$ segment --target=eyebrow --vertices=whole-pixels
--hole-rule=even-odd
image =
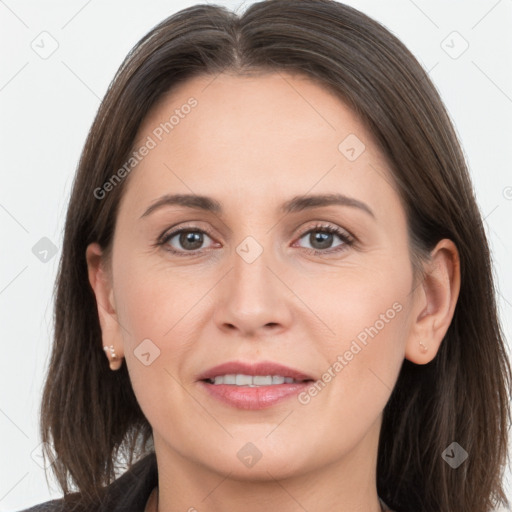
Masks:
[[[361,201],[341,194],[318,194],[314,195],[296,196],[282,204],[280,211],[284,214],[294,213],[313,208],[333,205],[346,206],[357,208],[365,212],[375,219],[375,215],[368,205]],[[149,215],[156,210],[166,206],[171,206],[176,205],[211,212],[218,214],[222,214],[222,208],[221,203],[211,197],[193,194],[178,194],[170,195],[168,194],[161,197],[151,204],[141,216],[143,218]]]

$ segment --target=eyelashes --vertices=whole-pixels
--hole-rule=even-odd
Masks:
[[[344,251],[351,246],[352,246],[355,241],[354,237],[346,231],[334,225],[328,224],[319,224],[308,228],[299,235],[298,239],[299,241],[309,234],[309,241],[313,240],[316,244],[318,241],[321,245],[327,241],[328,244],[334,234],[341,240],[342,244],[338,245],[333,248],[329,247],[323,249],[307,248],[301,247],[309,254],[318,255],[336,253]],[[319,240],[312,236],[314,233],[323,235]]]
[[[204,228],[200,229],[192,225],[193,226],[183,226],[168,233],[163,233],[154,245],[161,247],[165,250],[173,254],[181,256],[193,256],[206,251],[202,250],[178,250],[169,245],[168,242],[178,235],[180,235],[179,239],[180,243],[184,241],[192,241],[187,235],[200,233],[200,234],[209,236],[207,238],[213,238],[213,234],[208,230]],[[197,242],[197,237],[195,237],[195,238]]]
[[[209,248],[200,248],[207,239],[214,240],[214,235],[208,229],[202,228],[192,225],[186,225],[168,232],[164,232],[153,245],[162,248],[173,255],[189,257],[196,256],[212,250]],[[310,244],[330,245],[334,238],[338,237],[342,243],[334,247],[322,247],[319,249],[312,247],[297,247],[308,254],[317,255],[325,255],[343,252],[355,243],[355,237],[345,230],[335,225],[329,224],[317,224],[313,226],[310,226],[298,236],[297,241],[301,240],[307,235]],[[177,245],[181,245],[181,250],[168,243],[176,238]],[[296,241],[292,246],[297,248]],[[214,242],[219,246],[218,242]]]

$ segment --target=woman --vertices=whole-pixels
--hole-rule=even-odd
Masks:
[[[385,28],[353,8],[328,0],[271,0],[251,5],[240,17],[219,6],[197,5],[171,16],[142,39],[123,62],[98,112],[82,154],[68,210],[56,298],[55,341],[42,401],[41,433],[64,497],[30,510],[235,511],[287,510],[485,512],[506,501],[502,484],[510,419],[510,367],[498,321],[488,246],[460,145],[434,85],[408,50]],[[116,479],[122,459],[127,459],[129,470]]]

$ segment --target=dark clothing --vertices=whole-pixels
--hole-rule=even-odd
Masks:
[[[140,460],[107,487],[108,491],[103,501],[98,505],[93,508],[89,508],[88,512],[143,512],[150,494],[154,487],[158,486],[158,478],[156,458],[155,454],[151,453]],[[20,512],[72,512],[73,507],[64,508],[63,498],[45,502]],[[77,507],[76,510],[82,512],[83,509]]]
[[[150,494],[153,489],[158,485],[158,476],[156,458],[155,453],[151,453],[136,463],[127,471],[107,487],[108,490],[104,500],[98,505],[93,508],[89,508],[88,512],[143,512]],[[83,512],[83,509],[75,508],[69,506],[65,508],[62,498],[45,502],[19,512],[71,512],[74,510]],[[382,502],[385,509],[391,512],[389,508]]]

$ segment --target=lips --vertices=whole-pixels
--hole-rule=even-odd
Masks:
[[[231,361],[213,367],[205,371],[198,376],[199,388],[211,397],[224,404],[241,410],[257,410],[266,409],[276,405],[297,395],[310,385],[315,378],[299,370],[269,361],[253,363],[237,361]],[[278,376],[277,383],[268,384],[268,376],[272,376],[272,381]],[[247,385],[246,381],[252,380],[248,376],[253,376],[255,383]],[[254,377],[264,377],[264,384]],[[229,378],[230,383],[226,383],[224,377]],[[236,377],[236,382],[233,382],[233,377]]]
[[[249,363],[237,361],[231,361],[213,367],[205,371],[198,376],[198,380],[207,381],[216,377],[231,374],[239,374],[257,376],[279,376],[292,378],[298,381],[307,381],[314,380],[313,376],[304,373],[298,370],[270,361],[265,361],[254,363]]]

